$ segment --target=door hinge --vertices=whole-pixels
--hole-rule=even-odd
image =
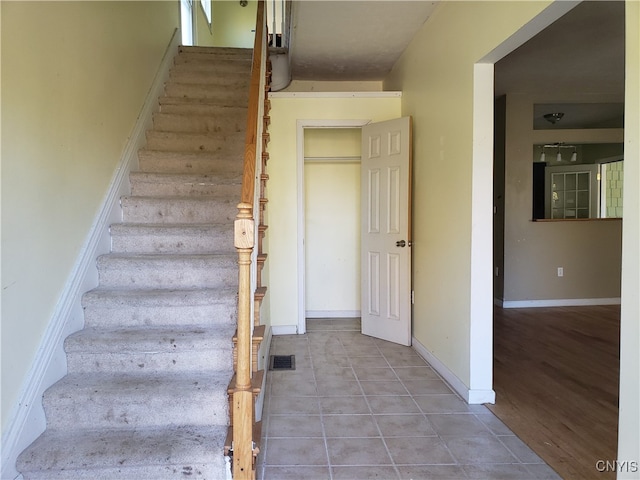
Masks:
[[[411,303],[413,306],[414,302],[414,292],[412,289],[411,294]]]

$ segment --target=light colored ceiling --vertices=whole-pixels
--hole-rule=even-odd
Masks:
[[[381,80],[390,70],[402,52],[436,7],[436,1],[377,1],[373,0],[357,1],[295,0],[292,6],[292,32],[290,46],[291,73],[294,80],[333,80],[352,81]],[[562,90],[620,94],[622,99],[624,88],[624,1],[585,1],[496,64],[496,95],[514,91],[523,92]]]
[[[353,81],[371,81],[382,80],[391,69],[403,51],[434,9],[436,1],[327,1],[299,0],[293,2],[290,49],[290,65],[292,78],[296,80]]]

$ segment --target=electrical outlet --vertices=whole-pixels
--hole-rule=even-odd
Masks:
[[[557,270],[557,276],[559,277],[563,277],[564,273],[564,271],[563,267],[558,267]]]

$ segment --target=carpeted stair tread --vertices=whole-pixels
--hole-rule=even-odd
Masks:
[[[101,287],[89,291],[83,295],[83,307],[87,308],[98,303],[109,308],[115,308],[123,306],[155,306],[166,307],[190,305],[188,306],[207,305],[214,303],[228,301],[229,296],[235,298],[237,291],[236,287],[209,289],[202,288],[192,289],[150,289],[146,290],[118,289],[109,289]]]
[[[139,171],[130,173],[130,179],[141,182],[147,182],[151,183],[155,182],[166,183],[172,182],[179,183],[191,183],[189,184],[204,183],[212,185],[242,184],[242,175],[235,172],[224,173],[215,175],[203,173],[177,173],[149,172]]]
[[[233,225],[229,223],[220,224],[186,224],[182,225],[168,224],[117,224],[111,226],[112,248],[113,253],[168,253],[191,254],[224,253],[235,253],[233,242]]]
[[[84,430],[62,431],[48,430],[19,458],[18,467],[28,479],[41,480],[103,480],[126,479],[157,480],[184,478],[215,480],[221,479],[225,468],[222,454],[227,426],[193,426],[185,425],[171,428],[109,430]]]
[[[222,105],[237,106],[246,105],[248,101],[249,91],[248,87],[239,85],[229,86],[222,86],[202,84],[178,84],[172,83],[165,86],[165,95],[175,97],[182,97],[196,99],[203,99],[207,101],[214,101]]]
[[[159,112],[154,115],[154,130],[159,131],[187,132],[198,133],[229,133],[244,132],[246,129],[246,110],[218,115],[196,115],[192,113],[173,112]]]
[[[159,150],[143,149],[138,152],[138,157],[141,171],[152,171],[170,173],[185,173],[189,172],[198,173],[222,173],[226,174],[232,172],[241,174],[242,170],[242,162],[244,150],[235,152],[212,152],[166,151]]]
[[[242,176],[234,172],[218,175],[203,173],[198,174],[192,173],[139,172],[130,173],[131,196],[180,196],[184,197],[195,196],[231,196],[239,198],[242,181]]]
[[[216,112],[223,108],[227,108],[238,109],[242,108],[247,109],[248,102],[244,103],[236,101],[228,101],[224,98],[220,98],[220,96],[212,97],[194,97],[174,96],[167,94],[160,98],[159,101],[160,111],[163,112],[167,106],[181,107],[186,108],[186,107],[201,108],[200,114],[207,112]]]
[[[237,207],[238,201],[237,197],[226,194],[217,198],[210,195],[203,195],[186,197],[174,196],[155,196],[151,197],[127,196],[121,198],[121,203],[124,221],[128,223],[158,223],[191,224],[232,223],[237,215]]]
[[[150,352],[154,354],[195,350],[208,350],[231,351],[231,344],[228,339],[234,334],[234,325],[218,326],[206,328],[201,326],[183,326],[179,328],[167,326],[162,327],[116,328],[86,328],[69,336],[65,341],[65,352],[70,353],[90,353],[113,352],[113,345],[118,345],[118,353],[129,354],[136,354],[142,352]]]
[[[231,105],[244,105],[248,99],[249,91],[249,82],[231,82],[230,84],[185,82],[184,83],[172,82],[165,85],[165,92],[166,96],[179,97],[213,99],[222,99],[224,104]]]
[[[190,68],[186,64],[182,64],[182,68],[176,68],[172,69],[169,80],[175,84],[188,84],[214,86],[224,88],[229,88],[234,90],[249,89],[250,81],[250,66],[239,66],[235,68],[228,68],[224,76],[216,75],[211,73],[221,69],[219,67],[210,69],[198,68]]]
[[[237,316],[237,287],[209,289],[179,290],[154,290],[108,289],[100,287],[83,294],[82,304],[85,310],[85,327],[146,326],[196,326],[235,325]]]
[[[224,117],[228,115],[229,117],[242,116],[247,117],[247,106],[223,106],[213,103],[185,101],[189,99],[165,97],[160,102],[160,109],[159,113],[181,115],[197,118],[202,117]]]
[[[69,480],[73,479],[90,480],[108,480],[119,479],[153,480],[174,479],[178,477],[214,480],[220,479],[220,472],[224,472],[224,459],[220,453],[223,449],[227,426],[211,426],[205,427],[185,425],[173,428],[105,430],[47,431],[19,458],[19,470],[28,474],[28,478],[39,480]]]
[[[205,152],[225,154],[231,154],[244,150],[245,132],[235,132],[230,134],[222,133],[211,134],[201,133],[169,132],[155,131],[152,130],[147,132],[147,148],[151,150],[156,150],[188,152]]]
[[[43,399],[44,410],[51,419],[49,424],[52,429],[76,428],[81,429],[98,428],[144,428],[161,426],[174,427],[181,425],[223,425],[227,423],[228,387],[228,374],[212,372],[179,372],[153,375],[117,374],[67,375],[45,392]]]
[[[229,287],[237,285],[237,261],[234,255],[218,254],[199,255],[141,254],[107,254],[99,257],[97,261],[100,286],[109,287],[122,287],[136,289],[158,288],[181,289]]]

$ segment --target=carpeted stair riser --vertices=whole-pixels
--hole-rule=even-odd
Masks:
[[[168,225],[122,224],[111,226],[112,249],[115,253],[176,253],[191,254],[224,253],[233,254],[235,250],[233,243],[233,227],[227,224],[215,225],[186,225],[182,226]]]
[[[107,430],[90,430],[80,431],[72,439],[63,431],[46,431],[36,442],[33,449],[21,458],[25,469],[29,469],[27,477],[33,480],[106,480],[123,479],[160,480],[180,478],[215,480],[221,478],[220,472],[224,472],[224,458],[218,453],[223,450],[227,427],[215,425],[207,427],[182,426],[174,428]],[[33,451],[43,451],[43,456],[34,459]],[[91,460],[90,466],[85,458]],[[42,458],[47,462],[42,464]]]
[[[195,84],[177,84],[174,83],[165,85],[165,95],[172,97],[187,97],[195,99],[205,100],[209,102],[216,102],[222,105],[233,106],[246,106],[248,101],[248,88],[244,86],[230,85],[232,86],[222,86]]]
[[[170,73],[169,82],[173,84],[195,84],[237,89],[249,89],[250,81],[250,66],[246,66],[242,65],[235,68],[227,68],[225,76],[212,75],[213,72],[221,69],[213,64],[210,69],[200,68],[189,68],[188,64],[182,64],[173,68]]]
[[[140,170],[147,172],[152,171],[164,173],[175,173],[214,174],[219,173],[227,175],[232,173],[241,174],[243,170],[238,166],[242,164],[243,152],[226,153],[194,152],[179,152],[148,150],[140,150],[138,154]]]
[[[70,373],[107,373],[116,371],[124,374],[198,372],[220,370],[224,371],[231,367],[232,353],[231,343],[222,335],[226,333],[233,337],[234,325],[224,326],[218,325],[214,327],[184,326],[143,327],[111,328],[86,328],[68,337],[65,342],[65,349],[68,360],[68,369]],[[113,345],[119,345],[115,353]]]
[[[213,67],[212,73],[215,72],[220,75],[225,75],[231,69],[245,68],[249,74],[252,62],[252,54],[247,54],[247,52],[231,52],[223,53],[219,52],[214,54],[197,52],[181,52],[174,60],[173,69],[180,69],[186,66],[192,66],[202,68]]]
[[[183,289],[229,287],[237,284],[237,258],[232,255],[140,255],[111,254],[100,256],[97,261],[100,286],[108,288],[154,289],[162,288],[173,289],[179,288]]]
[[[232,221],[237,214],[237,201],[227,197],[220,198],[208,196],[201,196],[197,197],[122,197],[121,202],[125,221],[131,223],[156,223],[191,224],[195,223],[204,224],[226,223]]]
[[[205,102],[186,102],[182,99],[166,98],[166,102],[162,103],[160,113],[187,116],[193,116],[197,118],[202,117],[212,117],[233,118],[239,116],[246,119],[247,111],[246,107],[221,106],[214,104],[209,104]]]
[[[178,65],[182,63],[193,63],[224,62],[227,64],[238,61],[243,62],[251,61],[253,57],[253,52],[243,48],[228,47],[222,48],[217,48],[213,51],[207,47],[200,48],[198,47],[191,47],[181,52],[174,60],[174,64]]]
[[[176,174],[138,172],[130,174],[131,196],[204,196],[227,197],[238,200],[241,191],[242,177],[234,174],[225,176],[221,175],[199,174]]]
[[[92,377],[93,381],[87,383],[85,376],[68,375],[53,387],[45,392],[43,403],[47,418],[51,418],[49,424],[51,429],[63,429],[70,424],[79,429],[147,428],[164,426],[175,427],[182,425],[202,426],[211,425],[224,425],[227,421],[228,399],[223,376],[208,374],[184,378],[180,375],[174,375],[170,382],[162,376],[147,375],[143,378],[133,375],[96,375]]]
[[[240,132],[244,132],[246,127],[246,111],[238,111],[229,114],[216,116],[187,114],[162,112],[154,114],[154,129],[158,131],[179,132],[204,133],[222,133],[227,134]]]
[[[240,151],[244,151],[245,133],[241,132],[229,134],[211,135],[199,133],[164,132],[156,131],[149,131],[146,136],[147,138],[147,149],[152,150],[160,150],[178,152],[201,152],[218,153],[222,155],[231,154],[236,154]]]
[[[82,303],[85,310],[85,326],[89,328],[127,326],[134,328],[144,326],[157,327],[172,326],[193,326],[212,327],[218,325],[235,325],[237,316],[237,287],[225,288],[163,291],[159,290],[132,290],[96,289],[83,295]]]
[[[225,85],[194,83],[168,83],[165,87],[165,95],[171,97],[198,99],[204,101],[210,102],[214,101],[224,105],[246,106],[246,101],[248,100],[249,90],[248,85],[233,83],[229,85]]]
[[[193,99],[178,97],[162,97],[159,101],[161,113],[170,113],[186,115],[194,115],[199,117],[204,116],[209,116],[213,117],[229,115],[229,116],[242,115],[247,116],[247,109],[246,105],[237,106],[221,105],[214,102],[209,102],[205,99]]]

